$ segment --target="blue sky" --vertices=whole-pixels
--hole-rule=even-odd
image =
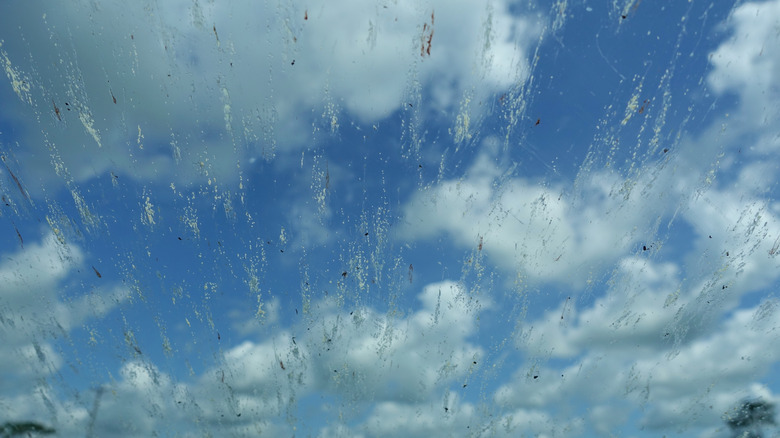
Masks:
[[[0,5],[0,156],[0,251],[1,421],[38,421],[65,436],[471,436],[731,436],[723,416],[747,397],[779,402],[777,331],[780,213],[777,195],[780,53],[780,1],[717,3],[694,1],[662,5],[631,0],[534,2],[404,1],[221,2],[181,0],[132,4],[102,1],[49,5],[39,1]]]

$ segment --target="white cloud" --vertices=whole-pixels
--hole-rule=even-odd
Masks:
[[[463,178],[443,182],[415,195],[405,207],[403,238],[424,239],[442,233],[458,247],[476,251],[481,236],[482,248],[496,265],[541,282],[565,280],[576,288],[614,262],[616,266],[606,294],[589,303],[576,291],[542,316],[526,322],[516,334],[520,346],[530,357],[494,396],[499,405],[522,409],[559,410],[564,405],[576,411],[578,401],[590,405],[587,423],[601,433],[614,432],[638,408],[645,410],[641,424],[654,431],[675,425],[681,430],[700,430],[722,422],[721,415],[742,396],[738,395],[767,373],[778,360],[773,353],[776,307],[772,299],[750,308],[737,310],[744,295],[764,290],[777,282],[776,244],[780,231],[776,207],[766,199],[767,185],[774,184],[775,158],[755,162],[755,153],[768,153],[777,136],[765,121],[777,119],[777,114],[763,105],[774,101],[776,69],[775,43],[767,61],[755,61],[759,81],[751,82],[754,72],[738,70],[751,62],[717,62],[709,83],[715,92],[738,91],[742,103],[738,114],[720,119],[697,138],[684,139],[685,150],[674,156],[671,165],[649,163],[635,180],[597,170],[581,171],[575,188],[502,176],[495,159],[483,153]],[[692,228],[692,246],[675,255],[663,250],[665,243],[679,248],[683,242],[654,241],[648,256],[637,257],[636,245],[651,245],[659,220],[667,214]],[[777,14],[768,14],[753,24],[745,13],[776,7],[769,2],[736,9],[737,35],[761,35],[774,39],[766,20],[776,20]],[[745,57],[757,46],[752,38],[749,47],[730,52],[726,43],[715,54]],[[574,253],[590,263],[585,271],[569,257],[560,269],[552,261]],[[550,358],[564,358],[573,364],[554,367],[540,365]],[[739,170],[736,181],[716,182],[734,169]],[[656,261],[665,256],[683,256],[684,263]],[[759,114],[761,130],[746,136]],[[724,134],[722,122],[735,129]],[[740,128],[740,123],[750,119],[750,128]],[[717,154],[725,144],[728,154]]]
[[[582,436],[583,422],[581,418],[555,418],[548,412],[544,410],[522,409],[517,409],[506,415],[494,423],[493,427],[490,431],[491,434],[485,433],[481,436],[491,436],[508,437],[519,436],[550,437],[569,437]],[[612,412],[614,418],[615,411]]]
[[[41,243],[28,243],[26,247],[15,254],[8,256],[0,267],[0,281],[3,285],[3,292],[2,296],[3,304],[16,307],[27,306],[32,300],[33,295],[47,300],[56,297],[55,287],[69,272],[82,263],[83,256],[82,252],[77,246],[60,244],[55,235],[52,233],[45,236]]]
[[[780,321],[776,299],[740,310],[740,298],[777,283],[778,207],[762,200],[756,169],[772,179],[771,166],[756,163],[738,177],[750,190],[707,188],[704,164],[696,162],[716,129],[691,142],[691,156],[679,155],[680,172],[649,163],[636,180],[603,170],[583,172],[574,187],[509,177],[484,153],[463,178],[444,181],[413,197],[405,207],[403,238],[425,239],[444,232],[457,247],[487,254],[495,264],[539,283],[558,281],[579,288],[611,266],[616,268],[609,290],[589,304],[579,292],[538,318],[531,317],[517,337],[526,360],[495,394],[495,401],[509,412],[487,421],[476,406],[448,392],[469,377],[486,351],[474,341],[480,307],[456,282],[429,284],[419,295],[421,306],[405,317],[359,306],[351,313],[327,301],[312,304],[318,310],[305,322],[229,348],[212,367],[190,383],[181,383],[152,363],[133,360],[123,364],[115,381],[105,384],[94,426],[99,433],[144,436],[166,430],[213,430],[244,434],[288,434],[311,398],[359,411],[367,417],[353,428],[335,421],[321,430],[321,436],[399,435],[421,436],[472,429],[495,435],[579,436],[588,425],[601,434],[612,433],[628,421],[635,407],[643,408],[642,424],[653,431],[673,424],[685,428],[712,425],[745,389],[776,401],[770,390],[754,382],[778,362],[776,330]],[[437,109],[459,107],[476,81],[485,80],[489,92],[522,80],[523,45],[515,46],[507,36],[530,27],[499,9],[494,18],[495,44],[489,53],[461,36],[482,29],[484,18],[467,4],[418,6],[406,2],[370,5],[358,1],[263,10],[272,30],[252,22],[259,13],[241,5],[196,7],[170,2],[151,12],[165,24],[160,27],[141,17],[146,11],[128,9],[138,17],[118,21],[116,34],[106,35],[105,48],[133,69],[118,101],[130,105],[111,115],[114,102],[100,102],[94,77],[66,91],[50,89],[87,106],[105,152],[94,158],[98,172],[110,165],[138,171],[138,179],[156,179],[156,171],[174,160],[165,147],[149,145],[182,127],[198,126],[209,132],[179,136],[179,148],[197,136],[201,145],[182,152],[180,178],[223,178],[257,148],[309,124],[283,126],[297,114],[316,108],[317,128],[326,130],[346,112],[369,123],[387,116],[411,93],[409,84],[419,77],[435,90]],[[54,305],[48,310],[66,331],[90,316],[102,316],[125,296],[118,288],[106,300],[90,294],[66,305],[58,301],[56,286],[86,258],[75,245],[63,249],[51,236],[42,245],[28,244],[26,255],[0,265],[0,283],[14,286],[3,298],[4,327],[24,327],[10,354],[40,376],[61,368],[64,359],[47,343],[34,343],[28,335],[47,325],[32,314],[31,292],[39,290]],[[709,83],[716,92],[741,89],[743,98],[758,96],[773,85],[766,77],[778,63],[741,59],[749,50],[730,51],[724,46],[715,53],[732,62],[718,63]],[[696,235],[686,264],[640,256],[637,248],[655,235],[659,217],[676,211]],[[45,402],[46,388],[36,388],[37,393],[10,399],[18,419],[49,408],[65,430],[82,432],[92,413],[82,406]],[[416,44],[429,11],[437,10],[432,55],[418,58]],[[291,209],[289,214],[305,216],[298,239],[313,244],[322,228],[309,209]],[[774,3],[742,5],[734,12],[739,34],[752,25],[747,15]],[[92,122],[86,118],[67,120],[72,137],[82,136]],[[131,143],[134,156],[115,154],[119,143],[143,138],[144,148]],[[742,61],[760,70],[757,84],[747,82],[750,74],[731,64]],[[80,71],[100,72],[98,56],[81,59]],[[95,169],[70,165],[76,180],[91,179]],[[280,300],[271,300],[267,323],[278,324]],[[232,134],[253,145],[234,146],[221,126],[227,122]],[[47,115],[48,100],[41,98],[36,110]],[[122,29],[126,22],[145,23],[143,29]],[[128,49],[116,36],[134,34]],[[93,10],[93,21],[116,10]],[[191,98],[193,113],[176,109]],[[772,39],[764,18],[758,33]],[[549,358],[566,359],[563,365],[544,362]],[[579,400],[588,403],[587,413],[579,410]],[[164,79],[169,68],[177,79]],[[25,327],[18,315],[36,326]],[[87,35],[72,38],[78,45]],[[293,137],[288,148],[304,137]]]
[[[63,296],[67,278],[83,267],[85,255],[77,245],[62,243],[53,232],[44,236],[41,242],[27,242],[24,248],[13,254],[7,254],[0,266],[0,330],[4,341],[0,348],[0,356],[5,358],[0,365],[0,372],[6,376],[17,376],[18,379],[3,379],[2,388],[9,393],[24,389],[32,380],[56,373],[65,362],[59,351],[52,346],[49,339],[69,336],[70,331],[89,319],[102,317],[128,296],[127,290],[119,287],[98,287],[92,294],[78,296],[66,301]]]
[[[476,331],[475,315],[488,304],[484,296],[480,305],[454,282],[442,282],[426,286],[419,295],[421,307],[406,317],[399,318],[380,314],[368,307],[357,308],[350,314],[324,303],[317,321],[296,327],[297,340],[290,330],[279,331],[261,343],[245,342],[226,351],[221,364],[207,371],[192,384],[177,382],[151,362],[134,360],[125,363],[119,370],[116,381],[103,384],[101,390],[84,391],[86,398],[96,397],[97,401],[78,406],[59,401],[55,395],[45,399],[35,393],[21,394],[18,408],[9,415],[9,419],[42,419],[37,410],[41,405],[50,406],[51,418],[47,424],[61,432],[81,434],[91,426],[96,435],[118,433],[128,436],[147,436],[154,431],[179,429],[187,431],[192,419],[208,428],[248,433],[286,430],[288,426],[278,423],[279,414],[294,408],[311,394],[333,394],[347,401],[374,400],[390,403],[424,403],[432,397],[437,399],[451,385],[460,386],[462,380],[472,372],[472,363],[485,353],[468,340]],[[108,293],[109,299],[87,294],[66,304],[60,302],[60,285],[87,258],[77,246],[62,244],[52,234],[39,243],[27,243],[24,249],[0,266],[0,275],[12,288],[4,289],[4,329],[19,336],[14,345],[7,345],[5,356],[18,359],[4,362],[9,367],[3,375],[17,374],[24,381],[55,373],[65,361],[49,343],[34,340],[47,324],[36,323],[26,332],[18,332],[22,321],[37,321],[31,306],[41,298],[51,300],[51,320],[66,333],[90,317],[101,317],[127,296],[119,289]],[[24,375],[17,373],[17,369],[30,371]]]
[[[402,404],[395,402],[389,402],[379,403],[359,429],[365,431],[367,436],[408,437],[453,436],[464,436],[480,432],[481,426],[475,407],[468,403],[460,403],[455,396],[449,401],[440,401],[436,403]]]
[[[709,57],[714,68],[707,78],[709,86],[717,93],[732,91],[738,93],[742,101],[741,110],[749,113],[753,117],[753,124],[765,125],[766,121],[776,119],[780,114],[774,105],[780,92],[776,79],[780,76],[780,18],[780,0],[743,3],[735,8],[728,21],[728,28],[733,36],[726,42],[720,45]]]
[[[440,400],[433,400],[423,403],[408,403],[388,402],[378,403],[369,416],[351,430],[363,432],[368,436],[405,437],[458,436],[510,437],[521,436],[551,437],[556,436],[579,436],[582,431],[582,420],[575,418],[564,419],[554,418],[546,411],[539,409],[515,409],[501,416],[486,415],[474,404],[463,400],[455,393],[446,392]]]
[[[725,168],[738,166],[739,178],[735,183],[742,189],[763,196],[770,187],[774,187],[776,170],[779,162],[777,152],[780,146],[780,133],[777,128],[780,120],[780,111],[776,103],[780,97],[780,87],[777,80],[780,73],[780,0],[746,2],[735,7],[726,23],[721,27],[731,35],[708,56],[712,67],[706,78],[709,88],[718,96],[736,95],[738,105],[727,113],[717,118],[708,129],[707,141],[698,142],[696,147],[723,148],[726,152],[720,162]]]
[[[771,353],[776,314],[772,299],[752,308],[737,310],[743,296],[766,289],[778,281],[778,265],[772,253],[780,232],[776,209],[765,198],[767,185],[774,184],[775,158],[744,164],[758,153],[768,153],[778,134],[764,127],[748,136],[741,122],[761,115],[760,127],[777,118],[777,113],[761,105],[774,104],[776,59],[776,44],[767,49],[769,60],[752,64],[760,80],[751,83],[754,72],[738,70],[751,62],[716,62],[709,84],[715,92],[738,91],[742,102],[739,113],[719,120],[697,138],[686,138],[672,162],[647,163],[637,177],[624,178],[616,171],[582,169],[574,187],[504,176],[497,159],[484,151],[462,178],[442,182],[414,195],[404,207],[403,239],[429,239],[442,233],[456,248],[485,252],[497,266],[541,283],[563,281],[574,287],[570,299],[561,299],[558,306],[520,325],[516,340],[528,359],[495,394],[497,404],[511,408],[578,412],[578,402],[590,406],[586,423],[601,433],[612,433],[627,422],[631,413],[643,408],[642,425],[656,431],[676,424],[681,430],[696,430],[723,422],[719,416],[739,399],[738,393],[765,375],[778,359]],[[777,14],[768,14],[757,23],[750,22],[745,11],[776,7],[767,3],[736,9],[737,35],[751,34],[776,39],[766,21],[776,20]],[[693,247],[686,248],[682,242],[657,240],[659,223],[670,216],[692,231]],[[578,290],[614,263],[615,268],[606,293],[590,303]],[[750,48],[736,48],[732,54],[724,43],[715,55],[745,57],[757,46],[750,38]],[[718,186],[717,181],[733,169],[740,170],[735,184],[730,179]],[[541,365],[550,358],[563,359],[572,365]],[[683,253],[671,254],[663,246],[683,247]],[[765,331],[756,331],[758,314]],[[722,122],[735,129],[724,134]],[[718,155],[726,144],[728,154]],[[649,252],[636,250],[646,245]]]
[[[324,314],[302,332],[279,332],[273,339],[261,343],[245,342],[225,353],[225,366],[211,371],[203,378],[210,381],[222,379],[238,392],[249,392],[258,388],[288,393],[299,389],[306,392],[317,391],[340,394],[348,398],[372,398],[394,400],[423,400],[468,374],[473,362],[483,354],[482,349],[467,340],[475,331],[474,315],[481,309],[453,282],[444,282],[426,286],[420,296],[422,308],[405,318],[397,320],[367,308],[358,308],[348,315],[330,308],[320,309]]]
[[[679,294],[678,268],[672,264],[656,264],[639,257],[630,257],[621,261],[611,281],[614,285],[603,296],[596,298],[589,307],[582,308],[580,301],[587,297],[570,296],[537,320],[527,322],[516,335],[519,346],[535,356],[567,358],[573,358],[591,349],[608,350],[614,358],[622,357],[626,348],[631,349],[629,355],[635,355],[635,348],[653,350],[664,348],[663,334],[675,319],[675,306],[669,308],[669,300]],[[685,299],[674,302],[679,306]]]
[[[692,317],[676,322],[680,312],[674,311],[686,297],[665,309],[664,299],[675,281],[673,277],[636,289],[645,279],[663,271],[650,265],[633,274],[639,276],[630,282],[618,281],[605,298],[598,299],[587,309],[566,313],[576,321],[566,325],[559,321],[560,309],[550,312],[538,321],[528,323],[533,329],[520,345],[529,352],[531,358],[563,356],[572,358],[572,364],[558,368],[529,362],[515,372],[513,378],[496,392],[495,399],[501,406],[544,409],[563,404],[574,410],[578,402],[588,403],[596,415],[600,406],[610,410],[628,406],[643,409],[642,424],[650,429],[663,429],[672,424],[682,429],[704,427],[720,422],[720,415],[742,398],[739,394],[771,370],[780,357],[773,345],[778,342],[777,328],[780,324],[776,300],[769,299],[755,307],[733,311],[724,321],[701,330],[693,328],[683,343],[675,343],[664,333],[669,327],[699,324]],[[615,430],[613,415],[601,419],[593,415],[588,423],[606,430]],[[697,290],[682,293],[695,296]],[[630,305],[612,305],[615,301]],[[704,303],[695,303],[696,306],[706,307]],[[697,308],[692,312],[706,312]]]
[[[64,432],[82,433],[92,424],[95,436],[120,433],[124,436],[149,436],[152,432],[177,431],[188,437],[197,430],[226,430],[238,433],[291,433],[293,426],[279,421],[282,416],[296,415],[309,397],[333,397],[365,412],[370,417],[358,429],[368,431],[388,426],[369,420],[390,412],[421,412],[415,421],[404,421],[405,429],[417,434],[443,424],[465,428],[476,409],[449,392],[450,385],[459,388],[462,379],[471,372],[472,363],[485,353],[467,340],[475,331],[474,314],[480,310],[454,282],[442,282],[426,286],[419,296],[422,306],[407,317],[395,319],[366,308],[356,309],[351,316],[327,305],[320,319],[290,330],[283,330],[261,342],[244,342],[226,351],[219,365],[207,370],[192,383],[178,382],[149,361],[132,360],[121,365],[117,380],[103,384],[100,390],[86,391],[98,402],[89,401],[87,409],[52,401],[55,407],[53,426]],[[323,436],[346,432],[347,427],[333,423],[321,429]],[[40,404],[32,395],[25,403]],[[35,410],[16,412],[22,418]],[[296,329],[300,334],[293,338]]]
[[[81,423],[87,420],[88,416],[87,410],[77,402],[60,402],[55,390],[47,385],[41,383],[29,385],[25,388],[26,393],[10,396],[4,396],[2,402],[4,413],[4,421],[29,421],[33,419],[43,426],[55,429],[60,436],[66,435],[71,431],[78,431],[75,435],[84,435],[86,428],[79,428]]]
[[[250,307],[243,305],[229,313],[229,317],[232,323],[232,327],[239,335],[244,336],[252,334],[258,335],[264,333],[268,330],[273,330],[271,327],[275,328],[279,322],[281,306],[279,298],[275,296],[267,301],[262,301],[262,295],[257,295],[258,305]]]
[[[466,109],[476,121],[484,107],[478,104],[493,93],[523,82],[529,75],[527,50],[542,30],[535,19],[510,13],[504,1],[491,7],[468,1],[432,1],[424,5],[413,2],[316,1],[305,4],[275,5],[245,1],[222,5],[179,0],[152,7],[111,1],[98,5],[26,6],[4,16],[13,16],[28,45],[19,47],[13,38],[3,43],[11,71],[31,75],[29,98],[13,99],[13,111],[36,115],[19,121],[26,126],[34,120],[52,135],[25,143],[55,147],[55,162],[61,159],[64,178],[81,181],[112,172],[142,181],[168,179],[173,168],[177,183],[209,180],[220,186],[234,183],[251,156],[273,157],[277,152],[304,147],[324,137],[316,132],[335,130],[344,114],[367,123],[380,121],[430,89],[448,88],[451,100],[437,100],[425,111],[456,110],[467,97],[474,103]],[[45,182],[53,179],[47,151],[34,156],[22,152],[29,169]],[[65,143],[83,144],[80,148],[64,148]],[[431,50],[427,55],[427,40],[432,31]],[[37,136],[38,129],[27,129],[27,135]],[[51,83],[51,77],[63,78],[62,83]]]
[[[694,248],[689,255],[690,270],[711,281],[702,285],[702,292],[708,287],[728,288],[731,304],[742,295],[761,290],[776,282],[780,275],[778,268],[780,264],[776,255],[777,250],[773,250],[777,236],[780,236],[780,217],[773,209],[768,199],[753,196],[750,191],[745,192],[739,186],[726,190],[710,190],[700,196],[691,199],[684,215],[686,220],[694,227],[697,237]]]
[[[771,347],[777,340],[776,329],[780,323],[780,313],[773,311],[767,315],[763,310],[765,306],[757,306],[753,308],[738,310],[712,333],[692,342],[684,348],[665,365],[654,370],[652,379],[657,392],[661,393],[668,392],[680,397],[701,390],[716,379],[725,382],[724,386],[730,389],[748,387],[755,377],[765,374],[773,363],[780,359],[780,354]],[[656,363],[649,360],[644,366],[647,371],[656,367]]]
[[[523,324],[516,333],[518,344],[531,358],[495,396],[498,403],[512,407],[544,408],[583,399],[592,406],[589,424],[604,431],[615,430],[615,415],[598,418],[599,409],[615,410],[622,406],[615,400],[625,399],[632,407],[645,409],[641,424],[650,429],[659,430],[673,424],[681,430],[700,430],[722,422],[720,416],[741,398],[740,393],[767,374],[780,359],[772,346],[777,341],[776,330],[779,324],[776,299],[768,298],[754,307],[738,308],[743,298],[775,285],[780,276],[774,251],[780,227],[775,208],[735,186],[727,190],[710,189],[681,199],[686,203],[682,217],[690,227],[691,248],[677,256],[686,263],[659,262],[653,257],[626,256],[619,261],[605,294],[588,304],[586,296],[573,294],[571,299],[561,299],[558,306]],[[559,368],[538,365],[538,359],[563,358],[573,363]]]
[[[535,281],[568,283],[578,288],[583,286],[605,267],[652,237],[654,224],[659,216],[663,216],[675,198],[675,194],[664,193],[668,183],[657,180],[664,168],[652,168],[637,180],[624,179],[615,174],[598,171],[582,177],[575,192],[561,184],[546,184],[524,178],[504,178],[500,168],[483,152],[461,180],[448,180],[416,193],[403,207],[404,222],[398,236],[405,239],[427,239],[442,233],[458,246],[486,252],[495,264],[510,272],[518,272],[524,277]]]

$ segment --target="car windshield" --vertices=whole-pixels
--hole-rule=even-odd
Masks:
[[[780,390],[780,316],[777,290],[780,283],[780,0],[744,1],[536,0],[299,0],[253,1],[178,0],[29,2],[0,3],[0,437],[32,436],[143,437],[427,437],[768,436],[774,433]]]

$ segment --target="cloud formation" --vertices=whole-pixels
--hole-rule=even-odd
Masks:
[[[143,436],[158,433],[248,435],[286,435],[305,430],[325,436],[428,436],[432,434],[506,436],[575,436],[616,433],[634,424],[651,432],[675,430],[713,436],[738,395],[780,400],[761,380],[777,363],[778,302],[770,292],[779,276],[780,208],[764,186],[774,178],[775,113],[771,108],[778,55],[772,31],[780,2],[746,3],[733,10],[732,38],[714,51],[708,85],[715,94],[737,93],[740,102],[730,120],[753,122],[723,135],[724,114],[697,135],[681,134],[677,149],[659,159],[636,159],[631,170],[585,165],[576,177],[544,181],[518,175],[499,159],[493,138],[485,138],[463,175],[438,179],[406,199],[394,242],[429,242],[442,235],[449,251],[486,255],[499,279],[476,300],[466,282],[441,281],[416,289],[418,301],[406,309],[384,312],[363,303],[348,309],[337,298],[317,299],[291,323],[281,292],[266,302],[268,330],[258,330],[248,311],[231,313],[239,340],[230,345],[227,335],[189,377],[170,371],[174,366],[141,354],[125,357],[110,376],[70,401],[46,379],[63,370],[70,359],[52,338],[65,339],[88,319],[106,315],[127,296],[120,287],[70,298],[69,279],[80,268],[89,272],[87,251],[51,235],[12,254],[0,266],[0,327],[7,342],[0,354],[13,358],[3,364],[2,402],[11,418],[29,418],[44,412],[64,434]],[[374,4],[356,1],[299,6],[169,2],[145,9],[109,3],[48,12],[43,18],[19,12],[22,28],[41,31],[26,42],[35,56],[19,59],[17,43],[4,42],[2,60],[18,104],[38,117],[27,135],[51,140],[33,153],[20,149],[17,159],[43,172],[25,171],[25,181],[59,177],[75,188],[105,172],[123,172],[140,182],[231,185],[251,159],[293,152],[344,128],[345,121],[378,125],[395,113],[424,118],[428,112],[448,111],[461,141],[481,116],[480,100],[527,79],[528,45],[540,32],[531,18],[509,11],[509,4],[379,2]],[[337,213],[309,201],[320,192],[313,189],[290,202],[285,214],[300,218],[302,247],[325,245],[323,217]],[[540,290],[540,312],[529,315],[503,288],[514,277]],[[488,334],[480,326],[493,302],[511,309],[507,326]],[[206,303],[209,312],[219,310],[216,300]]]
[[[5,17],[13,17],[26,43],[8,39],[1,46],[6,74],[14,85],[15,97],[3,111],[3,117],[17,120],[21,137],[33,148],[16,151],[27,164],[32,192],[60,180],[52,175],[50,161],[61,168],[60,178],[81,182],[115,173],[143,182],[171,183],[170,169],[174,169],[174,182],[187,185],[204,182],[234,188],[254,157],[267,159],[316,144],[351,119],[370,126],[400,111],[425,119],[428,113],[462,110],[474,127],[486,107],[480,103],[496,92],[521,83],[530,75],[527,50],[542,30],[533,17],[512,12],[504,1],[488,6],[466,1],[419,4],[411,1],[373,2],[351,1],[280,5],[243,1],[227,5],[179,0],[149,7],[109,1],[93,4],[11,6]]]
[[[189,435],[204,430],[238,433],[290,433],[295,423],[279,422],[280,418],[295,416],[313,400],[332,396],[344,406],[358,407],[370,417],[383,417],[389,412],[420,411],[432,398],[444,400],[440,406],[418,415],[416,421],[405,425],[418,436],[440,422],[452,422],[456,415],[473,413],[474,407],[467,403],[462,405],[449,389],[460,388],[482,358],[484,351],[469,339],[475,334],[475,315],[481,310],[457,284],[449,281],[427,285],[419,295],[421,306],[407,317],[391,318],[366,307],[357,309],[349,314],[325,302],[320,318],[258,342],[246,341],[225,351],[219,365],[205,371],[192,382],[177,381],[143,356],[126,362],[119,369],[117,379],[85,394],[93,403],[78,407],[53,400],[55,424],[63,431],[75,433],[91,428],[97,436],[115,433],[139,437],[163,430],[179,430]],[[33,394],[22,398],[16,415],[32,414],[41,402]],[[389,426],[368,419],[359,429],[370,435]],[[335,422],[323,430],[325,436],[340,426]],[[465,426],[468,420],[460,419],[455,423]],[[450,408],[453,415],[443,416]]]

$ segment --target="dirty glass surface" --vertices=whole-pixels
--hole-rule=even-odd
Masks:
[[[780,1],[501,0],[85,1],[2,1],[0,11],[0,436],[175,437],[241,436],[384,437],[775,436],[780,367],[778,150],[780,142]]]

